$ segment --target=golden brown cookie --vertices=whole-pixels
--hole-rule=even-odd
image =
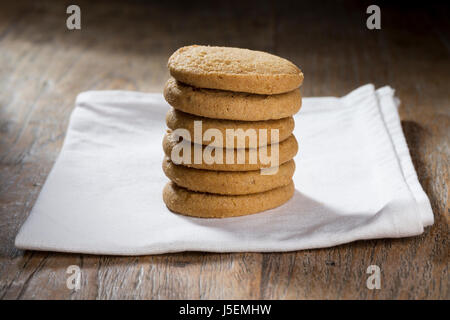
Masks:
[[[234,139],[234,145],[238,147],[238,135],[245,143],[245,148],[262,146],[283,141],[291,135],[294,129],[295,123],[293,117],[283,118],[278,120],[256,121],[239,121],[212,119],[193,115],[171,108],[166,115],[166,123],[169,128],[173,130],[182,128],[187,129],[192,137],[194,137],[194,121],[201,121],[201,130],[197,129],[202,138],[204,132],[210,129],[216,129],[220,131],[224,139]],[[201,144],[221,147],[225,147],[222,140],[204,140]],[[249,146],[250,139],[245,139],[245,132],[254,133],[255,141],[254,145]],[[278,130],[278,137],[275,135],[272,136],[272,130]],[[259,135],[261,129],[265,130],[261,137]],[[227,135],[227,129],[233,129],[232,134],[229,130]]]
[[[207,193],[196,192],[177,186],[174,182],[169,182],[165,187],[163,191],[163,199],[168,208],[174,212],[190,216],[206,218],[220,218],[247,215],[263,211],[277,207],[288,201],[293,196],[295,189],[292,181],[287,185],[264,192],[246,195],[222,195]]]
[[[179,186],[186,188],[193,191],[230,195],[237,195],[257,193],[266,191],[289,184],[295,171],[295,161],[291,160],[279,166],[278,171],[272,175],[262,175],[260,170],[250,171],[216,171],[196,169],[172,163],[168,157],[165,157],[163,164],[163,170],[168,178],[174,182]]]
[[[278,119],[289,117],[298,112],[302,103],[300,90],[296,89],[287,93],[274,95],[262,95],[241,93],[209,89],[194,88],[194,87],[180,83],[171,77],[167,82],[164,89],[164,96],[167,102],[176,109],[191,114],[211,118],[232,120],[255,121]]]
[[[270,160],[272,153],[272,149],[275,144],[261,147],[254,149],[222,149],[222,163],[206,163],[203,156],[206,152],[205,151],[206,146],[201,146],[202,150],[201,159],[201,163],[195,163],[194,154],[194,144],[190,142],[191,152],[191,157],[185,161],[182,158],[182,151],[174,153],[181,156],[180,163],[171,157],[172,150],[179,142],[179,137],[173,134],[169,129],[163,139],[163,148],[165,153],[174,163],[183,165],[194,168],[201,169],[219,171],[249,171],[276,166],[275,159]],[[294,135],[290,135],[287,139],[278,144],[278,164],[280,165],[292,159],[297,154],[298,148],[298,144]],[[265,163],[261,159],[260,154],[265,155],[270,159]],[[229,152],[231,161],[227,162],[226,153]],[[238,155],[243,160],[238,162]],[[216,148],[210,148],[211,151]]]
[[[217,89],[230,91],[260,94],[277,94],[291,91],[299,87],[303,80],[303,75],[300,69],[291,62],[280,57],[264,52],[238,48],[193,45],[180,48],[169,58],[168,67],[171,75],[177,80],[195,87]]]

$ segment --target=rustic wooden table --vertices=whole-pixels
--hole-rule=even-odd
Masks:
[[[450,101],[449,10],[445,7],[421,9],[408,6],[382,7],[382,30],[371,31],[366,28],[366,4],[356,1],[339,1],[300,3],[254,3],[240,2],[172,4],[167,5],[135,2],[126,5],[113,1],[87,2],[78,0],[82,13],[82,30],[69,31],[66,27],[66,8],[70,3],[44,1],[36,2],[17,0],[0,4],[0,297],[6,299],[84,299],[133,298],[304,299],[326,298],[351,299],[403,298],[410,299],[448,299],[448,261]],[[117,89],[160,92],[167,77],[166,60],[177,47],[193,43],[235,46],[269,51],[292,60],[302,68],[306,78],[302,89],[305,96],[342,95],[363,84],[371,82],[378,86],[390,84],[402,101],[400,112],[403,128],[420,182],[431,200],[436,222],[421,235],[414,238],[361,241],[332,248],[286,253],[244,253],[234,254],[186,253],[136,257],[117,257],[20,251],[14,247],[14,237],[30,211],[62,145],[69,117],[77,94],[84,90]],[[81,290],[73,291],[66,288],[68,265],[80,265],[82,272]],[[368,290],[366,268],[372,264],[380,265],[382,273],[381,290]]]

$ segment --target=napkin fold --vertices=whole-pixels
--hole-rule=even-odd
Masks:
[[[167,180],[161,168],[163,153],[161,143],[165,130],[165,115],[169,107],[161,95],[121,91],[89,91],[78,95],[61,152],[43,187],[31,212],[16,238],[16,247],[23,249],[118,255],[138,255],[185,251],[231,252],[254,251],[286,251],[327,247],[362,239],[407,237],[421,234],[426,226],[433,224],[433,215],[429,201],[418,181],[401,128],[394,90],[387,86],[375,91],[373,85],[366,85],[341,98],[330,97],[304,98],[301,111],[295,116],[296,126],[294,133],[299,141],[299,152],[295,159],[297,168],[294,177],[296,189],[294,197],[281,207],[257,214],[240,217],[220,219],[205,219],[182,216],[168,211],[162,199],[162,190]]]

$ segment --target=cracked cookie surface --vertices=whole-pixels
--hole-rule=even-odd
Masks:
[[[265,52],[239,48],[195,45],[191,45],[179,49],[173,53],[168,62],[168,67],[171,75],[177,80],[195,87],[215,89],[238,92],[243,92],[259,94],[277,94],[291,91],[299,87],[303,80],[303,73],[295,64],[283,58]]]

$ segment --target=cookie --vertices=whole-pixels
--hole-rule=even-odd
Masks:
[[[224,139],[234,139],[234,145],[238,146],[238,136],[242,136],[245,140],[245,148],[262,146],[283,141],[291,135],[294,129],[295,123],[293,117],[283,118],[278,120],[256,121],[239,121],[212,119],[188,114],[175,109],[171,108],[166,115],[166,123],[169,128],[173,130],[182,128],[187,129],[192,137],[194,137],[194,121],[201,121],[201,131],[199,126],[197,130],[203,139],[204,132],[210,129],[216,129],[220,131]],[[223,140],[213,140],[214,141],[206,140],[202,140],[201,144],[221,147],[225,147]],[[251,133],[252,131],[256,140],[254,145],[249,146],[250,139],[245,139],[245,132]],[[278,138],[276,135],[272,136],[272,130],[278,130]],[[229,131],[227,135],[227,129],[232,129],[236,136]],[[265,130],[261,137],[259,135],[261,129]]]
[[[163,191],[163,199],[168,208],[172,211],[180,214],[197,217],[206,218],[219,218],[239,216],[251,214],[263,211],[277,207],[288,201],[293,196],[295,189],[292,181],[287,185],[264,192],[246,195],[222,195],[207,193],[196,192],[177,186],[174,182],[169,182],[165,187]]]
[[[295,161],[291,160],[279,166],[278,171],[272,175],[262,175],[260,170],[250,171],[216,171],[196,169],[172,163],[168,157],[165,157],[163,164],[163,170],[168,178],[180,186],[188,189],[194,191],[228,195],[237,195],[257,193],[266,191],[289,184],[295,171]]]
[[[276,166],[275,159],[267,162],[261,161],[260,154],[266,155],[270,158],[271,154],[271,150],[274,145],[269,145],[253,149],[222,149],[222,163],[216,163],[214,162],[209,164],[204,161],[204,157],[203,156],[200,163],[195,163],[194,154],[194,144],[190,142],[191,152],[191,158],[184,162],[182,157],[179,162],[175,161],[171,156],[172,150],[179,142],[179,137],[173,134],[171,130],[168,130],[163,140],[163,148],[166,155],[175,163],[198,169],[212,170],[217,171],[249,171]],[[298,144],[294,135],[290,135],[287,139],[278,144],[278,164],[280,165],[292,159],[297,154],[298,148]],[[231,154],[230,158],[234,161],[226,161],[227,151]],[[204,155],[206,146],[202,146],[202,155]],[[244,161],[238,162],[238,156],[241,156]],[[253,162],[253,158],[250,158],[253,154],[257,160]]]
[[[176,109],[191,114],[210,118],[232,120],[255,121],[278,119],[289,117],[298,112],[301,106],[302,102],[300,90],[296,89],[287,93],[274,95],[262,95],[241,93],[209,89],[196,88],[182,83],[171,77],[166,83],[164,90],[164,96],[167,102]]]
[[[303,75],[300,69],[291,62],[280,57],[264,52],[238,48],[193,45],[180,48],[169,57],[168,66],[171,75],[177,80],[195,87],[261,94],[277,94],[291,91],[299,87],[303,80]]]

